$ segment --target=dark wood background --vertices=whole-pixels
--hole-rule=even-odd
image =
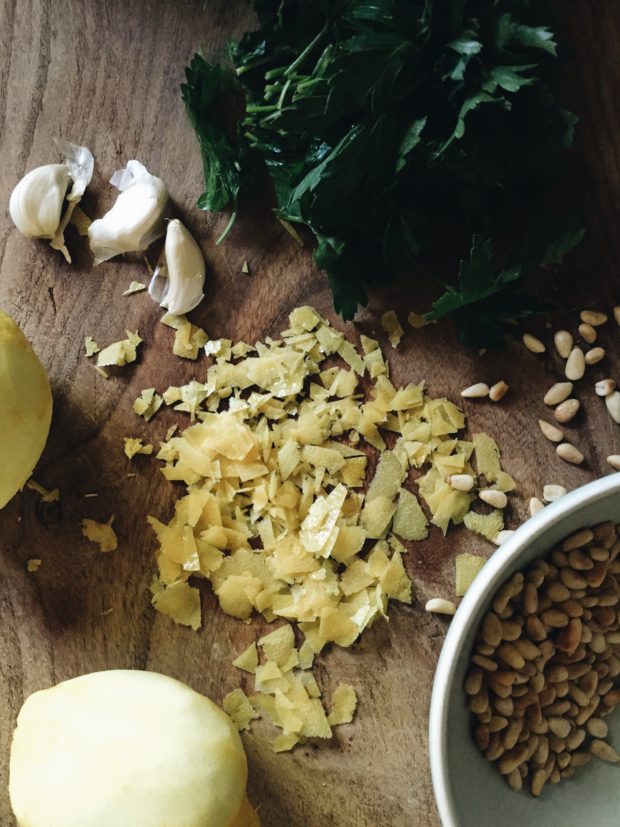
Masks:
[[[58,160],[51,138],[58,135],[91,147],[96,157],[95,179],[83,203],[87,215],[99,215],[114,201],[109,175],[135,156],[166,181],[179,213],[201,241],[208,264],[207,299],[193,316],[211,335],[251,341],[282,330],[292,307],[309,302],[333,319],[328,291],[307,250],[299,248],[259,204],[219,248],[214,242],[226,219],[203,215],[193,207],[202,187],[198,148],[184,115],[178,89],[186,63],[199,45],[211,57],[252,22],[248,6],[241,0],[218,0],[204,10],[198,1],[0,0],[0,308],[18,320],[50,373],[55,403],[51,436],[35,477],[46,486],[61,488],[61,502],[45,506],[27,489],[0,512],[0,823],[13,825],[6,789],[11,732],[20,705],[31,692],[85,672],[118,667],[157,670],[183,680],[216,700],[244,681],[229,661],[256,637],[261,624],[244,625],[220,612],[204,589],[204,628],[197,634],[152,611],[147,590],[153,574],[153,538],[144,521],[146,511],[167,519],[178,493],[144,456],[131,465],[122,454],[123,435],[160,439],[174,418],[163,411],[148,426],[131,412],[131,403],[143,387],[165,388],[204,375],[204,362],[186,363],[171,355],[172,332],[157,322],[161,314],[145,293],[125,298],[120,295],[132,279],[147,280],[140,261],[119,261],[92,268],[85,241],[68,236],[76,261],[71,268],[43,242],[29,242],[14,229],[6,210],[13,185],[33,166]],[[275,756],[268,745],[274,731],[261,722],[244,739],[250,763],[250,795],[267,827],[380,827],[434,827],[438,826],[427,760],[427,716],[433,673],[447,623],[423,612],[428,596],[453,596],[454,554],[466,550],[490,555],[493,546],[457,530],[445,539],[435,530],[405,561],[416,586],[413,607],[393,607],[389,624],[377,623],[352,650],[332,650],[318,660],[318,680],[328,693],[340,680],[352,683],[360,693],[359,713],[353,724],[339,728],[333,742],[312,744]],[[470,425],[497,436],[507,468],[520,482],[509,513],[513,528],[527,516],[527,500],[550,481],[572,488],[610,471],[604,457],[620,451],[619,431],[592,390],[593,381],[618,372],[618,328],[611,321],[600,334],[609,357],[589,372],[578,392],[584,408],[567,430],[588,458],[580,469],[561,463],[539,432],[535,420],[544,413],[542,392],[559,377],[560,361],[553,352],[535,358],[515,340],[504,352],[480,356],[460,348],[448,323],[408,333],[397,353],[388,348],[396,382],[426,379],[430,393],[458,399],[458,390],[475,381],[507,380],[512,388],[502,404],[466,402]],[[620,301],[620,5],[613,0],[590,3],[567,0],[555,3],[570,60],[558,76],[563,98],[581,117],[568,180],[587,217],[588,238],[556,285],[555,299],[561,308],[546,324],[576,326],[576,312],[586,305],[607,310]],[[145,340],[140,361],[102,380],[83,356],[83,336],[92,335],[102,346],[122,337],[125,328],[138,329]],[[349,333],[379,331],[378,314],[386,308],[421,309],[416,291],[404,285],[377,293]],[[80,536],[81,518],[107,519],[113,513],[120,540],[119,551],[103,556]],[[26,573],[27,559],[44,560],[37,574]],[[550,339],[544,319],[531,328]],[[252,275],[240,272],[247,259]]]

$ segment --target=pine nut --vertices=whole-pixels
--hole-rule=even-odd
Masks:
[[[597,739],[603,739],[607,737],[609,730],[608,726],[605,721],[600,718],[592,718],[587,722],[586,727],[588,734]]]
[[[569,443],[564,442],[558,445],[556,449],[556,452],[559,457],[565,461],[575,464],[583,463],[584,457],[579,450]]]
[[[594,537],[593,533],[588,527],[577,531],[565,539],[562,544],[562,551],[567,552],[581,548],[591,543]]]
[[[470,386],[461,391],[461,396],[465,398],[479,398],[488,397],[490,390],[488,385],[484,383],[477,383]]]
[[[536,797],[540,795],[542,791],[547,780],[546,773],[544,769],[538,769],[533,773],[530,786],[530,790],[532,795]]]
[[[589,571],[594,567],[594,563],[589,555],[577,548],[570,551],[568,557],[568,562],[571,568],[580,571]]]
[[[549,484],[544,486],[543,491],[543,500],[548,503],[554,502],[562,496],[566,495],[567,491],[565,487],[557,484]]]
[[[430,613],[434,613],[448,615],[454,615],[456,611],[456,607],[453,602],[442,598],[433,598],[428,600],[425,606],[425,610]]]
[[[615,390],[605,398],[605,403],[608,411],[614,421],[618,424],[620,424],[620,391]]]
[[[522,338],[523,343],[528,350],[533,353],[539,354],[545,352],[546,348],[544,344],[541,340],[529,333],[525,333]]]
[[[614,306],[613,311],[614,318],[617,324],[620,326],[620,306]]]
[[[598,381],[595,385],[595,391],[598,396],[605,397],[612,392],[616,388],[616,384],[615,380],[609,378],[602,380]]]
[[[587,365],[593,365],[598,363],[605,357],[606,353],[605,349],[601,347],[596,347],[587,351],[584,358]]]
[[[541,430],[544,436],[548,439],[553,442],[560,442],[564,437],[563,431],[555,426],[548,423],[544,420],[540,419],[538,421]]]
[[[557,421],[563,424],[571,421],[580,409],[580,401],[574,398],[569,398],[557,406],[555,410],[554,415]]]
[[[502,774],[507,775],[517,768],[526,758],[528,752],[528,748],[525,744],[520,744],[507,752],[502,756],[499,762],[498,767]]]
[[[547,596],[555,603],[562,603],[570,598],[570,590],[562,583],[558,581],[555,581],[550,583],[546,590]]]
[[[596,329],[589,324],[585,323],[581,323],[578,327],[578,332],[581,337],[586,343],[591,344],[596,341],[597,337],[597,333]]]
[[[533,516],[540,511],[545,507],[543,503],[540,499],[536,497],[532,497],[529,501],[529,510],[530,516]]]
[[[583,351],[578,347],[574,347],[571,352],[566,363],[565,370],[565,376],[572,381],[576,381],[584,377],[586,364]]]
[[[549,406],[555,406],[562,402],[569,397],[573,389],[573,382],[559,382],[552,385],[546,393],[543,399],[544,403]]]
[[[591,325],[595,327],[605,324],[609,317],[604,313],[591,310],[583,310],[580,314],[580,318],[583,323]]]
[[[452,488],[464,492],[469,492],[474,487],[475,483],[474,477],[469,474],[456,474],[449,477],[449,483]]]
[[[562,358],[567,359],[573,347],[573,336],[567,330],[559,330],[554,335],[554,342],[557,352]]]
[[[483,641],[494,648],[498,646],[502,640],[502,623],[493,612],[488,612],[483,619],[481,632]]]
[[[507,498],[505,493],[494,489],[482,489],[478,495],[481,500],[495,508],[502,509],[507,506]]]
[[[542,612],[541,618],[544,624],[554,629],[559,629],[568,625],[569,619],[567,615],[562,611],[558,609],[549,609]]]
[[[620,455],[612,455],[608,456],[606,460],[609,465],[616,471],[620,471]]]
[[[612,746],[603,740],[595,739],[590,743],[590,752],[596,757],[606,762],[612,763],[616,763],[620,762],[620,755],[615,751]]]
[[[508,390],[509,386],[506,382],[502,380],[492,386],[489,391],[489,395],[490,399],[494,402],[498,402],[504,397]]]
[[[511,788],[517,791],[521,790],[523,786],[523,778],[518,768],[505,776],[507,782]]]

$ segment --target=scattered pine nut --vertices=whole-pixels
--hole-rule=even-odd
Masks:
[[[529,510],[530,516],[533,516],[540,511],[545,507],[543,502],[537,497],[532,497],[529,501]]]
[[[546,393],[543,399],[544,403],[549,406],[554,406],[559,404],[569,397],[573,389],[573,382],[559,382],[552,385]]]
[[[581,337],[586,343],[591,344],[595,342],[597,338],[597,333],[596,329],[589,324],[582,323],[578,327],[578,332]]]
[[[472,385],[461,391],[461,396],[465,398],[481,398],[489,396],[490,389],[488,385],[484,383],[477,383]]]
[[[586,365],[583,351],[578,347],[574,347],[569,356],[565,368],[565,375],[569,380],[574,381],[581,379],[584,375]]]
[[[496,536],[493,541],[495,545],[499,546],[511,538],[515,532],[512,530],[501,530]]]
[[[604,741],[596,739],[590,745],[590,751],[593,755],[601,760],[612,763],[616,763],[620,762],[620,754],[617,753],[610,744]]]
[[[489,391],[489,395],[490,399],[494,402],[498,402],[504,397],[508,390],[509,386],[506,382],[502,380],[492,386]]]
[[[614,318],[617,324],[620,326],[620,306],[614,306],[613,311]]]
[[[546,484],[543,489],[543,500],[548,503],[554,502],[563,496],[567,494],[567,490],[565,487],[558,484]]]
[[[569,356],[573,346],[573,336],[567,330],[559,330],[554,335],[554,341],[557,352],[561,357],[565,359]]]
[[[596,327],[604,324],[607,322],[608,318],[607,314],[601,312],[590,310],[583,310],[580,314],[580,318],[583,323]]]
[[[606,460],[609,465],[617,471],[620,471],[620,455],[612,455],[608,456]]]
[[[562,430],[540,418],[538,422],[543,435],[552,442],[561,442],[565,436]]]
[[[570,443],[565,442],[558,445],[556,449],[556,453],[561,459],[574,464],[578,464],[583,463],[584,457],[578,449]]]
[[[595,391],[597,395],[601,397],[605,397],[611,393],[616,388],[616,384],[615,380],[611,379],[605,379],[598,381],[595,385]]]
[[[453,602],[442,598],[433,598],[428,600],[425,606],[425,610],[430,613],[434,613],[448,615],[454,615],[456,611],[456,607]]]
[[[561,423],[566,423],[573,419],[579,410],[580,408],[580,401],[574,398],[570,398],[558,405],[554,412],[554,415],[557,421]]]
[[[531,352],[539,354],[545,352],[546,348],[544,344],[541,340],[529,333],[525,333],[522,338],[523,343],[527,349]]]
[[[596,347],[587,351],[584,358],[587,365],[593,365],[601,361],[605,357],[606,353],[605,349],[601,347]]]
[[[469,474],[458,474],[456,475],[452,475],[449,479],[449,483],[452,488],[459,491],[466,492],[471,491],[475,483],[474,477]]]
[[[502,509],[507,506],[507,498],[504,492],[493,489],[483,489],[478,494],[479,498],[483,501],[495,508]]]
[[[620,391],[615,390],[605,398],[606,407],[612,418],[617,424],[620,424]]]

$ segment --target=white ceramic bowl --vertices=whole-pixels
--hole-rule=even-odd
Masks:
[[[433,687],[429,728],[430,761],[435,795],[443,827],[608,827],[620,824],[620,765],[611,765],[595,760],[580,770],[570,779],[545,787],[541,796],[535,800],[528,792],[512,790],[495,767],[478,750],[473,742],[470,712],[467,707],[463,683],[479,623],[501,584],[515,572],[524,568],[533,560],[550,552],[556,543],[577,529],[609,520],[620,522],[620,472],[581,487],[548,506],[520,527],[511,538],[498,548],[465,595],[452,621],[440,656]],[[609,717],[611,741],[620,752],[620,712]]]

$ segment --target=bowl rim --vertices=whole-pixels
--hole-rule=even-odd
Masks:
[[[551,527],[559,522],[577,506],[592,503],[620,490],[620,473],[615,473],[579,487],[552,503],[522,524],[508,540],[503,543],[489,559],[482,570],[484,576],[478,575],[463,598],[451,623],[440,654],[433,683],[428,727],[430,767],[434,792],[442,827],[461,827],[449,780],[446,756],[449,700],[455,679],[459,653],[462,649],[468,632],[471,619],[480,604],[489,600],[504,580],[506,572],[529,544],[544,535]]]

